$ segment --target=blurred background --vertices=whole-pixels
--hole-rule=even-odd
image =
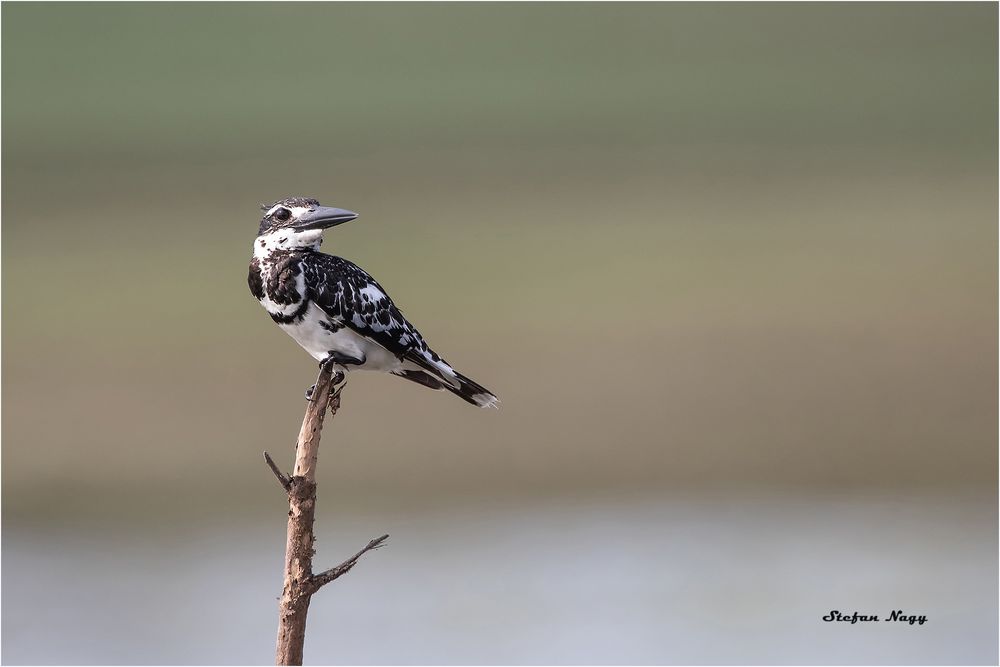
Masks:
[[[267,448],[287,469],[315,365],[251,298],[244,281],[262,203],[295,194],[358,211],[362,218],[329,233],[323,250],[352,259],[376,276],[438,352],[503,398],[500,412],[476,410],[454,397],[381,375],[352,375],[339,417],[327,426],[320,459],[317,568],[332,566],[384,531],[391,542],[313,600],[305,660],[321,663],[740,663],[997,663],[997,6],[993,4],[4,4],[3,9],[3,542],[2,650],[4,663],[271,663],[288,506],[260,455]],[[929,617],[925,625],[823,623],[831,609],[885,615],[896,609]]]

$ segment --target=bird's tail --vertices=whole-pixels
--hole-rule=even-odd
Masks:
[[[407,356],[408,360],[428,372],[431,377],[427,374],[402,371],[397,374],[434,389],[446,389],[468,402],[482,408],[490,407],[499,408],[499,400],[493,393],[478,383],[456,371],[440,357],[431,357],[429,353],[418,353]]]
[[[490,407],[499,408],[499,400],[493,393],[469,378],[457,372],[453,371],[457,386],[449,382],[444,383],[444,388],[450,391],[464,400],[479,407],[484,408]]]

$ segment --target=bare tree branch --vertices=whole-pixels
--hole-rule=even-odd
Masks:
[[[313,528],[316,502],[316,469],[320,440],[325,414],[329,406],[332,420],[340,406],[342,385],[335,388],[330,369],[323,367],[320,371],[303,419],[297,441],[295,463],[292,477],[285,475],[265,452],[265,460],[288,493],[289,503],[283,590],[279,605],[279,622],[276,652],[276,665],[302,665],[308,609],[312,595],[324,584],[349,571],[363,554],[382,545],[388,536],[372,540],[363,550],[341,565],[318,575],[324,581],[318,582],[312,571],[314,548]]]

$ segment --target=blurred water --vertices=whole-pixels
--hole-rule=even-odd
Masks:
[[[318,566],[330,566],[384,530],[392,534],[388,548],[369,554],[353,572],[322,591],[311,608],[306,657],[310,663],[693,663],[823,663],[996,664],[996,507],[992,497],[856,496],[804,500],[800,497],[699,497],[550,502],[529,506],[488,506],[396,516],[372,514],[318,526]],[[172,533],[155,524],[130,528],[81,526],[34,531],[30,526],[4,526],[3,663],[173,663],[266,664],[271,662],[284,535],[281,508],[251,525],[219,521]],[[834,624],[820,619],[832,609],[887,615],[893,608],[928,616],[927,624]]]

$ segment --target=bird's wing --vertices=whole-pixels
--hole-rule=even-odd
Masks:
[[[316,261],[304,263],[306,281],[312,301],[333,319],[361,335],[377,343],[399,358],[411,361],[425,367],[435,361],[444,361],[430,350],[418,331],[408,322],[383,289],[368,273],[348,260],[330,255],[316,254]],[[432,368],[437,373],[441,371],[437,368]]]
[[[421,371],[405,369],[397,373],[433,388],[445,388],[478,407],[496,407],[498,400],[494,394],[469,378],[459,373],[429,347],[415,328],[406,319],[378,283],[366,272],[349,261],[334,256],[317,254],[316,261],[303,262],[303,268],[310,299],[334,321],[375,342],[400,359],[426,371],[430,377],[419,378],[413,374]]]

